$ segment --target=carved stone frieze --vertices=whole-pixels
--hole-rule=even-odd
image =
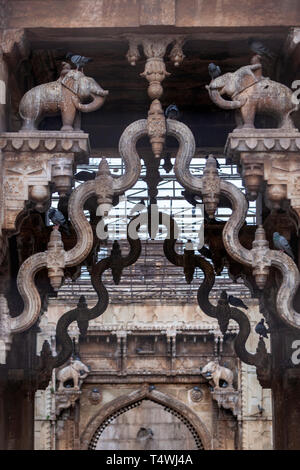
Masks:
[[[90,151],[88,139],[88,134],[77,132],[67,133],[59,131],[33,131],[31,132],[8,132],[0,134],[0,150],[8,152],[40,152],[63,153],[72,153],[76,154],[76,159],[77,163],[86,163],[86,158]]]

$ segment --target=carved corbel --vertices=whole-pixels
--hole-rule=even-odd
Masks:
[[[66,390],[55,392],[55,406],[56,416],[57,416],[64,410],[75,406],[76,401],[78,401],[82,393],[80,390],[68,389],[64,389]]]
[[[44,212],[50,200],[50,188],[54,191],[58,191],[61,196],[65,195],[71,188],[73,171],[78,163],[87,162],[89,151],[88,134],[79,133],[65,134],[61,132],[41,132],[23,133],[0,133],[0,147],[2,151],[3,183],[2,187],[3,209],[3,230],[12,233],[16,230],[16,219],[24,209],[25,201],[31,201],[39,211]]]
[[[268,207],[276,209],[279,209],[286,200],[290,201],[291,206],[300,218],[300,166],[299,162],[300,152],[300,134],[296,129],[287,131],[276,129],[259,129],[244,131],[240,130],[229,134],[225,149],[225,154],[240,166],[247,193],[250,200],[255,200],[263,187],[262,183],[265,181],[267,185],[265,196]]]
[[[212,397],[217,403],[219,408],[230,409],[232,412],[234,416],[240,416],[241,410],[241,406],[240,393],[239,391],[231,390],[223,389],[225,390],[218,389],[220,390],[215,390],[211,393]]]

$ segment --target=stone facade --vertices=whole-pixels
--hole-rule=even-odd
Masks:
[[[262,389],[257,380],[254,368],[241,363],[234,354],[232,342],[236,333],[234,322],[230,322],[228,337],[223,337],[216,322],[204,315],[197,305],[178,306],[158,305],[117,305],[113,304],[101,317],[91,321],[86,340],[79,344],[81,360],[92,368],[83,383],[80,396],[73,406],[56,415],[48,411],[55,408],[55,379],[45,391],[39,390],[36,395],[35,449],[46,449],[49,443],[56,449],[92,448],[101,449],[184,449],[204,448],[225,449],[272,449],[272,419],[270,390]],[[232,410],[219,407],[210,390],[208,382],[201,377],[199,367],[216,358],[234,371],[234,387],[238,392],[238,412],[234,415]],[[53,338],[55,324],[67,307],[52,299],[41,324],[37,339],[38,351],[44,340]],[[249,313],[252,331],[260,317],[255,301],[250,301]],[[141,440],[136,437],[140,428],[151,429],[154,435]],[[258,339],[256,334],[252,333],[247,344],[249,351],[255,351]],[[71,336],[78,340],[79,334],[78,328],[72,325],[70,329]],[[157,445],[160,433],[165,434],[165,442]]]

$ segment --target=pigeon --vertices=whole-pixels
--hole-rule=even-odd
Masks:
[[[205,257],[205,258],[212,259],[212,253],[210,249],[205,246],[203,246],[199,251],[201,255]]]
[[[269,333],[269,329],[268,331],[264,324],[264,320],[263,317],[257,325],[256,324],[255,331],[258,335],[259,334],[260,338],[261,337],[269,338],[268,337],[267,333]]]
[[[240,307],[244,309],[248,309],[248,308],[241,299],[238,298],[233,296],[234,295],[229,295],[228,300],[229,304],[236,307]]]
[[[148,439],[152,439],[154,434],[151,428],[147,428],[141,427],[138,432],[137,435],[137,439],[141,441],[148,440]]]
[[[291,248],[286,238],[278,233],[279,232],[274,232],[273,235],[273,241],[275,249],[277,249],[284,252],[288,255],[294,260],[294,256]]]
[[[66,56],[67,59],[71,59],[69,60],[77,67],[77,71],[79,68],[83,68],[87,63],[92,61],[92,58],[84,57],[86,56],[77,55],[70,52],[68,52]]]
[[[96,176],[97,173],[93,171],[80,171],[74,175],[74,178],[78,181],[86,181],[93,180],[97,177]]]
[[[263,43],[253,38],[249,38],[248,43],[252,52],[253,52],[261,57],[266,57],[270,59],[274,59],[275,55],[275,54],[270,51]]]
[[[70,235],[68,224],[62,212],[57,209],[51,207],[48,212],[48,217],[57,228],[60,227],[68,234],[66,235]]]
[[[215,63],[210,63],[208,66],[208,71],[211,78],[212,79],[214,79],[221,75],[221,71],[220,67],[214,64]]]
[[[183,195],[187,202],[189,202],[191,205],[196,206],[198,203],[198,201],[194,198],[198,195],[193,194],[186,190],[181,191],[182,196]]]
[[[166,108],[165,113],[166,118],[170,119],[177,120],[179,116],[179,111],[178,107],[174,104],[171,104]]]
[[[172,161],[171,163],[171,158],[170,154],[167,154],[164,158],[164,162],[163,167],[166,172],[167,173],[168,173],[172,170],[173,166]]]

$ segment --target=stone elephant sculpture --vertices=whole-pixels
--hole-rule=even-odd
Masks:
[[[296,129],[290,116],[291,113],[298,110],[298,105],[294,99],[292,90],[282,84],[261,76],[261,63],[255,63],[243,67],[232,73],[227,73],[212,80],[206,87],[210,97],[215,104],[224,109],[236,109],[236,129],[245,128],[254,128],[254,122],[256,113],[269,114],[276,118],[278,128],[291,130]],[[226,100],[221,96],[225,94],[233,100]]]
[[[103,104],[109,92],[103,89],[93,78],[85,76],[83,72],[76,70],[70,70],[61,75],[57,81],[43,84],[35,87],[30,90],[23,96],[19,105],[19,113],[23,121],[21,131],[29,131],[36,130],[39,123],[43,117],[48,116],[56,115],[61,113],[63,126],[60,131],[73,131],[73,124],[76,130],[80,130],[80,112],[90,112],[98,110]],[[83,104],[90,99],[90,102]]]
[[[73,380],[73,389],[79,389],[81,384],[81,380],[87,377],[88,373],[90,372],[90,368],[83,363],[77,359],[75,360],[71,359],[71,363],[67,366],[60,370],[57,374],[57,379],[59,380],[59,384],[58,391],[62,391],[65,390],[64,383],[69,380]]]
[[[208,379],[212,380],[214,388],[216,389],[220,389],[220,380],[222,380],[227,383],[227,388],[233,388],[233,372],[229,369],[220,365],[217,363],[213,361],[211,361],[202,368],[200,369],[201,375],[202,375]]]

